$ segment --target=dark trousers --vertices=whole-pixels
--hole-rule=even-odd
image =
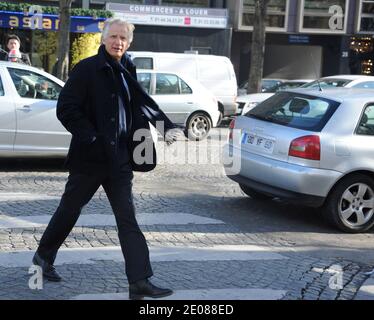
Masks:
[[[71,173],[68,178],[64,193],[57,210],[50,221],[40,241],[39,247],[37,251],[41,257],[53,265],[58,250],[71,231],[78,219],[82,209],[90,200],[101,185],[102,185],[106,193],[114,213],[118,229],[118,234],[122,251],[124,256],[126,268],[126,273],[129,283],[133,283],[139,280],[147,278],[153,275],[152,269],[150,263],[148,247],[144,236],[139,227],[135,217],[135,211],[132,194],[132,185],[133,173],[127,166],[123,166],[116,177],[108,174],[91,174]]]

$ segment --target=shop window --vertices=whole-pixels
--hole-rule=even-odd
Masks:
[[[351,73],[355,74],[374,75],[374,68],[373,64],[374,60],[374,38],[367,36],[361,37],[352,37],[350,45],[350,61]]]
[[[285,31],[286,27],[287,13],[288,4],[288,0],[270,0],[267,10],[267,18],[266,22],[267,30],[275,30],[273,31],[280,30]],[[254,21],[255,5],[255,0],[243,0],[243,6],[242,19],[240,28],[249,30],[253,28]]]
[[[360,10],[359,21],[360,23],[359,32],[368,33],[373,33],[374,31],[374,0],[365,0],[360,2]]]

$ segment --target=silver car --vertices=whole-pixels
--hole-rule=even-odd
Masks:
[[[186,136],[192,140],[201,140],[207,137],[211,128],[217,126],[220,116],[217,100],[214,95],[199,82],[196,80],[177,73],[156,71],[152,70],[137,70],[138,82],[142,85],[146,92],[150,94],[160,107],[173,123],[184,127]]]
[[[224,159],[226,174],[233,180],[238,182],[243,192],[253,198],[261,199],[282,198],[292,202],[322,208],[325,216],[333,225],[346,232],[365,232],[374,225],[374,91],[355,89],[330,89],[322,91],[300,89],[278,93],[263,102],[243,116],[237,117],[230,125],[229,143],[224,147]]]
[[[70,133],[68,133],[58,120],[56,116],[56,106],[57,100],[64,83],[60,80],[53,76],[36,68],[11,62],[0,61],[0,156],[49,156],[65,156],[67,152],[71,137]]]

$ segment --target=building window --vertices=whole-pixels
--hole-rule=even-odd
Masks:
[[[374,38],[367,36],[362,37],[351,37],[350,50],[350,66],[352,74],[356,74],[373,75],[374,73],[374,64],[373,66],[374,58]]]
[[[208,0],[161,0],[161,5],[168,6],[180,6],[199,7],[209,7],[210,1]]]
[[[324,0],[320,1],[310,0],[301,0],[300,7],[300,32],[321,33],[346,33],[346,28],[348,5],[349,0]]]
[[[362,1],[362,0],[360,2],[359,10],[358,23],[358,29],[357,31],[361,33],[371,33],[371,35],[374,31],[374,0],[366,0]]]
[[[287,26],[288,0],[270,0],[267,11],[266,31],[286,31]],[[239,28],[243,30],[252,30],[253,28],[255,8],[255,0],[243,0],[241,22]]]

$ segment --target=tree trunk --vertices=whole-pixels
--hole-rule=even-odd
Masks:
[[[57,73],[57,77],[64,81],[66,81],[68,77],[69,56],[70,40],[70,12],[72,0],[59,0],[60,16],[59,29],[58,48],[58,52]]]
[[[253,30],[252,37],[252,41],[250,63],[250,68],[248,84],[247,91],[248,94],[261,92],[261,83],[263,75],[263,68],[265,48],[266,33],[265,29],[266,27],[267,7],[270,0],[255,0],[255,10]]]

